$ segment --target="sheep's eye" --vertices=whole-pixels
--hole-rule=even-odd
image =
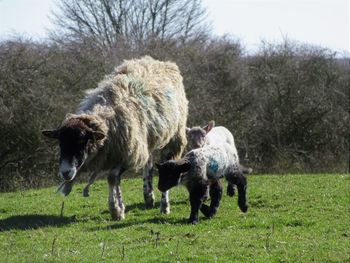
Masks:
[[[79,144],[84,144],[85,143],[85,139],[86,138],[82,137],[78,139],[77,142]]]

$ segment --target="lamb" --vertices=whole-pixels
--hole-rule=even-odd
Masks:
[[[160,149],[161,160],[175,159],[180,157],[187,143],[185,131],[188,112],[188,102],[186,98],[181,75],[176,64],[169,62],[161,62],[147,56],[140,59],[126,61],[100,83],[97,88],[88,92],[86,97],[79,106],[75,114],[67,114],[59,128],[52,130],[46,130],[42,133],[49,138],[58,139],[60,147],[59,174],[66,182],[61,186],[63,192],[69,193],[76,176],[83,168],[98,173],[102,171],[109,171],[108,177],[109,191],[109,208],[112,220],[124,219],[125,207],[122,200],[120,180],[125,173],[134,172],[143,168],[144,188],[144,196],[146,207],[154,207],[154,198],[152,182],[152,153]],[[168,191],[162,192],[161,213],[170,213]]]
[[[159,175],[158,189],[161,191],[166,191],[179,184],[185,185],[189,192],[190,197],[191,211],[188,222],[196,225],[199,221],[198,217],[199,209],[208,218],[213,217],[216,213],[219,206],[222,195],[222,187],[219,181],[222,176],[226,178],[228,182],[237,185],[238,191],[238,204],[242,212],[246,212],[248,208],[246,193],[247,185],[247,181],[245,176],[238,163],[238,155],[230,143],[219,141],[215,144],[214,141],[209,144],[199,148],[190,151],[181,159],[176,161],[172,159],[161,164],[157,164]],[[210,206],[203,204],[208,186],[210,189],[210,195],[211,201]]]
[[[188,146],[190,150],[199,148],[205,146],[203,145],[208,145],[212,144],[225,142],[231,145],[233,151],[237,157],[237,163],[239,163],[239,159],[233,136],[231,132],[226,128],[221,126],[215,127],[215,122],[210,120],[207,125],[203,127],[198,126],[190,128],[186,128],[186,134],[188,142]],[[235,195],[235,190],[234,185],[229,180],[227,188],[227,195],[231,197]],[[240,166],[240,169],[244,174],[248,174],[252,172],[252,168],[247,168]]]

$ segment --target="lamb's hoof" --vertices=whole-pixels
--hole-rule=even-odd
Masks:
[[[200,209],[200,210],[204,215],[205,217],[210,218],[211,216],[211,211],[210,207],[204,204],[203,203]]]
[[[189,218],[188,221],[189,224],[197,225],[199,222],[199,221],[200,220],[196,219]]]
[[[89,197],[89,189],[84,189],[83,192],[83,197]]]
[[[170,214],[170,204],[168,203],[162,203],[161,201],[160,208],[160,212],[163,214]]]
[[[227,188],[227,195],[231,197],[233,197],[235,194],[235,190],[234,185],[228,185]]]
[[[240,210],[244,213],[246,213],[248,210],[248,205],[239,205]]]
[[[146,209],[150,209],[154,207],[155,203],[155,200],[153,192],[151,195],[144,195],[145,205]]]

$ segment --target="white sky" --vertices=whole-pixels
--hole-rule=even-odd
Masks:
[[[350,0],[203,0],[204,6],[208,8],[209,17],[215,33],[220,35],[229,34],[241,40],[248,50],[256,50],[261,40],[274,41],[281,41],[285,36],[289,39],[330,48],[336,51],[345,52],[350,52]],[[46,37],[46,28],[51,26],[48,17],[54,6],[54,0],[0,0],[0,39],[7,38],[15,33],[19,33],[34,37]]]

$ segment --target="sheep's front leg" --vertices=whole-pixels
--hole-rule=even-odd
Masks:
[[[98,173],[96,172],[92,172],[91,171],[90,176],[88,183],[84,189],[83,190],[83,196],[85,197],[89,197],[89,190],[90,186],[94,183],[97,177]]]
[[[73,185],[73,181],[66,182],[66,181],[64,182],[58,187],[57,192],[59,192],[63,195],[65,196],[69,195],[70,191],[71,192]]]
[[[114,220],[119,220],[124,219],[125,215],[125,207],[122,200],[122,195],[120,185],[121,174],[125,171],[124,170],[121,166],[117,166],[116,168],[112,170],[108,177],[109,189],[109,210],[113,221]]]
[[[169,191],[165,191],[167,192],[162,192],[162,195],[160,205],[160,212],[165,214],[169,214],[170,212],[169,194]]]
[[[217,180],[210,185],[210,195],[211,201],[210,206],[208,206],[204,204],[203,203],[200,210],[207,218],[209,218],[213,217],[216,213],[219,207],[222,196],[223,189],[219,181],[220,180]]]
[[[190,198],[191,212],[188,221],[191,224],[197,224],[199,223],[199,219],[198,214],[203,202],[205,198],[205,195],[207,191],[207,186],[205,185],[198,185],[189,189],[190,194]]]
[[[150,157],[146,166],[144,167],[143,172],[143,188],[145,204],[146,208],[150,208],[154,207],[155,197],[154,199],[153,186],[153,168],[152,157]]]

